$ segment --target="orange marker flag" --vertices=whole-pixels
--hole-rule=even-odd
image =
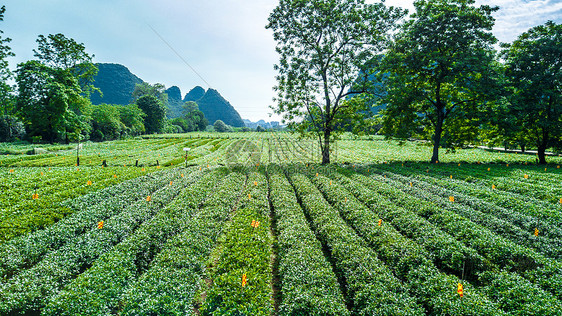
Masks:
[[[559,202],[561,205],[562,203],[562,197]]]
[[[38,197],[39,197],[37,193],[35,193],[32,195],[32,199],[35,199],[33,200],[38,199]]]
[[[487,168],[487,171],[490,171],[490,168]]]
[[[557,169],[560,169],[560,165],[557,165]]]
[[[16,171],[14,169],[10,169],[9,172],[9,173],[13,173]]]
[[[255,227],[256,221],[254,220],[252,220],[251,224],[252,225],[250,226],[255,228],[256,226]]]
[[[92,185],[92,181],[90,180],[88,180],[87,183],[88,186],[91,186]]]
[[[171,186],[173,183],[171,180],[169,184]]]
[[[112,176],[115,178],[117,178],[117,175],[115,174]]]
[[[450,202],[454,202],[455,201],[454,196],[450,196],[449,199]]]
[[[41,176],[45,175],[43,174],[45,173],[41,172]]]
[[[144,167],[140,170],[142,171],[146,171],[146,169]]]
[[[509,164],[506,164],[506,167],[509,167]]]
[[[102,229],[104,224],[104,223],[105,222],[102,221],[98,222],[98,227],[97,225],[98,229]]]
[[[245,287],[247,283],[247,277],[245,272],[242,277],[242,287]]]
[[[496,189],[496,186],[494,185],[492,185],[492,189]]]
[[[248,197],[248,199],[251,199],[251,194],[249,192]]]
[[[534,235],[537,236],[538,236],[539,232],[537,228],[535,228]]]
[[[151,196],[147,196],[146,201],[149,202],[151,201]]]
[[[378,224],[379,228],[382,224],[382,219],[379,219]]]
[[[452,177],[454,176],[450,175],[450,179],[454,178]]]
[[[411,182],[409,184],[411,188],[413,185],[413,183]]]
[[[460,283],[458,283],[457,292],[462,299],[463,296],[463,285]]]
[[[526,173],[524,176],[525,179],[528,179],[529,177]]]
[[[318,173],[316,173],[316,177],[318,177]]]
[[[329,184],[332,185],[332,180],[330,180]]]
[[[458,166],[460,167],[461,165],[459,162]]]
[[[254,181],[254,186],[257,186],[257,181]]]

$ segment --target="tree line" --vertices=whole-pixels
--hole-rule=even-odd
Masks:
[[[25,139],[35,142],[73,142],[85,140],[104,141],[145,134],[160,133],[173,133],[205,130],[209,123],[194,101],[183,104],[183,116],[172,120],[166,119],[168,98],[163,85],[143,83],[136,86],[129,105],[91,104],[89,96],[93,93],[102,93],[92,85],[98,70],[92,60],[94,56],[87,53],[84,45],[62,34],[38,35],[37,48],[33,50],[35,59],[18,64],[15,73],[11,72],[8,66],[7,57],[15,56],[9,46],[11,39],[3,36],[0,30],[0,141],[13,141],[19,139]],[[2,22],[6,9],[3,5],[0,10],[0,20]],[[15,79],[15,87],[8,84],[11,79]]]
[[[321,144],[323,163],[330,163],[330,142],[343,131],[366,132],[379,125],[378,132],[392,138],[406,139],[413,138],[430,140],[434,146],[431,162],[439,161],[439,148],[453,149],[479,142],[497,143],[507,146],[517,146],[524,150],[530,147],[538,149],[538,163],[546,163],[545,153],[547,149],[558,150],[562,149],[562,26],[551,21],[524,32],[512,43],[502,43],[496,51],[497,40],[491,31],[495,21],[492,14],[500,8],[487,5],[475,6],[475,0],[418,0],[414,2],[415,10],[409,17],[406,10],[386,6],[382,3],[367,3],[363,0],[281,0],[270,16],[266,28],[272,30],[280,60],[274,68],[278,71],[274,111],[283,116],[285,123],[304,134],[313,134]],[[381,112],[373,113],[374,107],[382,107]]]

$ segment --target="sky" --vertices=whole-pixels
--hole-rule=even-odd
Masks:
[[[271,31],[265,29],[268,16],[277,4],[276,0],[54,0],[5,0],[1,3],[7,7],[4,19],[0,24],[3,35],[12,39],[10,45],[16,56],[9,59],[11,69],[15,70],[17,64],[34,58],[32,50],[37,48],[36,39],[40,35],[61,33],[85,45],[87,52],[94,55],[94,62],[123,64],[134,74],[150,84],[161,83],[167,87],[178,86],[184,96],[194,86],[210,87],[219,91],[245,119],[270,121],[280,119],[276,114],[270,116],[276,72],[272,67],[279,61]],[[492,33],[502,42],[511,42],[520,34],[534,26],[542,24],[549,20],[562,24],[562,0],[498,0],[490,1],[476,0],[477,4],[497,5],[501,9],[495,13],[496,23]],[[413,0],[386,0],[385,4],[413,10]],[[156,33],[153,29],[182,57],[178,57]],[[197,73],[192,71],[183,58]]]

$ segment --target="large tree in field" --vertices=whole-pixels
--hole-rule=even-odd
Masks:
[[[137,107],[145,113],[144,122],[145,129],[147,134],[157,133],[161,132],[165,125],[166,115],[166,109],[164,105],[156,96],[152,95],[144,95],[136,100]]]
[[[98,68],[93,64],[92,60],[94,56],[87,53],[83,43],[77,43],[74,39],[66,37],[65,35],[59,33],[57,34],[49,34],[48,36],[40,35],[37,40],[38,48],[34,51],[34,55],[44,64],[52,68],[70,70],[77,79],[83,94],[84,93],[88,95],[94,88],[93,81],[98,72]]]
[[[0,111],[0,115],[11,115],[12,113],[14,103],[12,93],[12,87],[8,84],[8,80],[12,78],[13,75],[8,66],[7,57],[15,56],[8,44],[12,40],[9,38],[5,38],[1,35],[4,33],[0,29]],[[6,9],[4,5],[0,9],[0,21],[3,21],[4,15]]]
[[[45,140],[53,142],[64,135],[69,124],[77,120],[76,114],[71,109],[71,104],[80,104],[81,101],[80,90],[77,79],[68,71],[60,69],[51,68],[37,61],[29,61],[18,65],[16,81],[18,86],[18,96],[16,105],[18,117],[21,117],[31,136],[40,136]]]
[[[463,140],[474,133],[479,113],[486,110],[486,102],[497,98],[499,91],[496,84],[497,64],[494,60],[495,56],[492,46],[497,39],[490,33],[495,21],[491,14],[498,9],[487,6],[474,7],[474,0],[419,0],[414,3],[416,11],[404,25],[382,62],[382,72],[388,76],[385,81],[387,85],[388,93],[384,100],[387,105],[383,119],[383,131],[388,135],[407,137],[416,129],[432,135],[433,151],[431,162],[438,162],[439,149],[444,132],[448,132],[448,138]]]
[[[366,103],[358,101],[351,102],[347,100],[348,96],[365,93],[366,76],[361,80],[357,79],[359,73],[364,72],[366,65],[384,46],[388,33],[403,14],[401,10],[385,7],[382,3],[366,4],[364,0],[280,0],[278,5],[271,14],[266,28],[271,29],[277,44],[276,50],[280,55],[280,62],[276,65],[278,85],[274,88],[277,92],[276,105],[273,110],[283,116],[283,120],[298,131],[314,133],[319,138],[323,164],[330,162],[330,141],[336,133],[343,131],[348,124],[359,121],[357,115],[366,111]]]
[[[505,49],[503,53],[507,68],[506,73],[511,82],[512,92],[508,112],[524,136],[529,138],[537,145],[539,163],[546,164],[545,152],[547,148],[554,146],[561,146],[562,132],[562,25],[549,21],[545,25],[537,26],[522,34],[510,45],[504,45]]]
[[[88,129],[89,118],[83,113],[89,103],[89,99],[85,95],[92,89],[91,83],[98,70],[92,62],[92,56],[85,52],[84,44],[79,44],[61,34],[51,35],[46,36],[40,35],[37,40],[38,48],[34,52],[38,60],[25,62],[18,65],[17,74],[18,94],[16,104],[18,115],[25,123],[32,136],[39,135],[51,141],[57,139],[69,141],[69,134],[77,135],[73,138],[79,138],[80,134]]]

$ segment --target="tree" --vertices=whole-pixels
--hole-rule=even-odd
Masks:
[[[193,101],[187,101],[182,105],[184,115],[183,119],[185,120],[187,124],[189,129],[187,130],[183,129],[187,132],[196,131],[204,131],[209,123],[203,112],[199,110],[198,104]]]
[[[37,61],[29,61],[18,65],[16,81],[18,86],[18,94],[16,106],[17,113],[27,127],[31,136],[40,136],[53,142],[57,137],[65,139],[67,127],[76,125],[78,118],[75,112],[71,111],[71,105],[80,105],[83,100],[80,95],[81,90],[75,77],[67,70],[51,68]]]
[[[214,124],[213,125],[215,131],[223,133],[224,132],[230,132],[231,130],[231,128],[221,120],[216,120]]]
[[[16,117],[7,115],[2,115],[0,118],[0,142],[9,142],[13,141],[17,139],[21,139],[25,134],[25,128],[22,122],[17,119]]]
[[[143,82],[143,83],[134,85],[136,86],[132,94],[132,103],[134,103],[141,97],[146,95],[150,95],[155,97],[166,107],[168,103],[168,95],[165,91],[167,90],[163,84],[157,83],[151,86],[149,83]]]
[[[120,120],[125,126],[124,132],[126,135],[130,135],[135,136],[140,135],[145,132],[144,119],[146,115],[138,106],[137,104],[130,104],[125,106],[116,106],[119,112]]]
[[[499,93],[499,88],[496,83],[497,67],[494,61],[495,56],[492,46],[497,40],[490,32],[494,24],[492,13],[499,8],[487,6],[474,7],[474,0],[419,0],[414,3],[416,11],[404,25],[382,62],[382,74],[388,75],[386,80],[388,95],[382,99],[388,105],[384,112],[383,129],[386,134],[405,138],[416,131],[432,135],[433,147],[432,163],[438,161],[439,148],[444,140],[442,137],[444,133],[450,146],[465,141],[467,136],[476,135],[479,113],[485,110],[484,104],[495,99]]]
[[[137,99],[136,103],[139,109],[141,109],[146,115],[144,119],[144,123],[145,129],[147,134],[157,133],[161,132],[165,125],[166,117],[166,109],[163,103],[153,95],[144,95]]]
[[[73,38],[68,38],[59,32],[58,34],[49,34],[48,36],[40,35],[37,40],[38,46],[37,50],[34,49],[34,56],[38,58],[42,63],[52,68],[70,70],[77,79],[83,93],[87,95],[94,90],[93,83],[95,77],[99,69],[92,62],[94,55],[90,55],[85,51],[85,47],[83,43],[77,43]]]
[[[119,105],[100,104],[92,106],[92,139],[97,141],[112,140],[119,138],[125,127],[120,118],[120,113],[118,109]]]
[[[537,26],[522,34],[510,45],[505,44],[503,54],[507,68],[506,73],[511,82],[512,94],[510,98],[511,104],[508,110],[509,115],[513,117],[522,134],[533,140],[538,149],[539,164],[546,164],[545,152],[548,147],[558,146],[562,135],[562,25],[549,21],[545,25]]]
[[[7,115],[12,114],[14,103],[15,105],[14,99],[12,95],[12,87],[8,84],[8,80],[12,79],[13,75],[9,68],[9,65],[7,59],[8,57],[15,56],[8,44],[12,40],[9,38],[2,38],[3,31],[0,30],[0,108],[1,110],[0,114]],[[4,5],[0,9],[0,21],[4,21],[3,20],[6,9]]]
[[[361,80],[357,80],[357,74],[364,70],[366,64],[382,48],[387,36],[387,32],[393,28],[396,21],[403,16],[403,11],[385,7],[382,3],[366,4],[364,0],[281,0],[269,17],[269,22],[266,28],[272,30],[274,38],[277,42],[276,50],[280,55],[280,62],[276,65],[278,85],[275,87],[277,104],[273,109],[275,113],[281,114],[290,127],[303,133],[311,132],[318,137],[322,153],[322,164],[330,163],[330,140],[338,133],[342,131],[341,125],[351,122],[348,114],[365,113],[366,107],[365,102],[346,102],[348,96],[365,93],[366,76]]]

